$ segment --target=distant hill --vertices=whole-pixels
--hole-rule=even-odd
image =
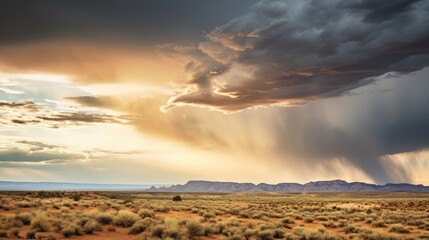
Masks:
[[[427,186],[404,183],[391,183],[383,185],[379,185],[360,182],[348,182],[341,180],[334,180],[330,181],[322,181],[310,182],[305,184],[291,183],[268,184],[262,183],[256,185],[252,183],[221,182],[207,181],[190,181],[183,185],[174,185],[170,187],[152,187],[146,191],[161,192],[216,192],[220,193],[245,192],[284,192],[288,193],[303,192],[429,192],[429,187]]]
[[[223,182],[209,181],[196,181],[194,180],[182,185],[144,185],[122,184],[105,184],[83,183],[53,182],[24,182],[0,181],[0,190],[7,191],[65,191],[134,191],[163,192],[206,192],[223,193],[246,192],[283,192],[288,193],[311,192],[429,192],[429,187],[427,186],[402,183],[391,183],[383,185],[379,185],[360,182],[348,182],[340,180],[310,182],[305,184],[293,183],[268,184],[264,183],[257,184],[249,183]]]
[[[143,185],[121,184],[104,184],[82,183],[54,182],[22,182],[4,181],[0,181],[0,190],[9,191],[46,191],[56,191],[54,190],[63,191],[83,191],[87,190],[88,191],[92,190],[97,191],[104,190],[115,191],[128,190],[130,191],[145,190],[149,188],[154,185]],[[155,185],[158,187],[168,185]]]

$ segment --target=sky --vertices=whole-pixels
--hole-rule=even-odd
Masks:
[[[429,185],[429,28],[429,1],[419,0],[325,0],[184,0],[106,1],[86,0],[7,0],[0,2],[0,180],[152,184],[174,184],[194,180],[230,181],[260,183],[299,182],[339,179],[380,184],[404,182]]]

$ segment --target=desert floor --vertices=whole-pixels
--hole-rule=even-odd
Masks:
[[[124,239],[227,239],[235,240],[246,239],[366,239],[370,240],[397,239],[429,239],[429,194],[405,193],[304,193],[300,194],[258,193],[211,194],[205,193],[156,193],[134,192],[0,192],[0,239],[80,239],[84,240],[107,239],[115,240]],[[173,201],[173,196],[180,196],[183,201]]]

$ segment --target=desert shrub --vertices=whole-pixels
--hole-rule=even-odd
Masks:
[[[349,225],[343,228],[343,229],[346,234],[355,233],[359,233],[364,231],[364,229],[358,226],[354,225]]]
[[[152,236],[164,239],[181,239],[185,238],[186,232],[185,228],[178,219],[172,218],[166,218],[159,224],[154,228],[152,230],[151,234]]]
[[[97,215],[95,219],[97,220],[97,222],[103,225],[107,225],[112,223],[113,219],[113,216],[111,214],[107,213],[101,213]]]
[[[282,218],[282,223],[285,224],[294,224],[295,223],[291,218],[287,217],[283,219]]]
[[[50,223],[48,218],[46,214],[40,213],[38,213],[31,221],[31,228],[38,232],[45,232],[49,231],[51,227],[51,223]]]
[[[421,233],[417,236],[419,240],[420,239],[429,239],[429,233],[427,232],[423,232]]]
[[[127,210],[122,210],[118,212],[118,214],[114,217],[113,221],[115,225],[125,227],[131,227],[134,223],[140,219],[140,217],[136,214]]]
[[[36,236],[36,232],[32,230],[31,230],[27,232],[26,235],[26,239],[35,239],[36,238],[35,234]]]
[[[179,220],[174,218],[166,218],[165,220],[164,218],[163,224],[165,227],[163,234],[163,238],[169,238],[178,239],[182,239],[183,237],[186,233],[183,231],[181,231],[185,229],[181,226],[180,225]]]
[[[76,232],[74,228],[70,226],[65,226],[67,227],[62,228],[60,232],[65,236],[63,237],[67,237],[66,238],[71,236],[75,234]]]
[[[80,235],[82,234],[82,230],[81,226],[76,223],[67,222],[63,222],[60,227],[61,229],[60,233],[64,235],[64,237],[68,237],[74,235]]]
[[[30,225],[31,223],[31,215],[27,213],[23,213],[15,215],[15,219],[21,222],[22,222],[23,225]]]
[[[189,219],[191,220],[187,221],[185,227],[186,225],[187,233],[189,238],[192,239],[193,237],[205,235],[203,234],[205,233],[203,225],[198,220],[194,219]]]
[[[279,229],[275,229],[274,231],[273,238],[278,239],[284,238],[285,236],[283,231]]]
[[[166,206],[162,204],[161,204],[154,206],[154,210],[157,212],[163,212],[165,213],[169,211],[169,208]]]
[[[242,232],[240,228],[236,226],[232,226],[234,227],[230,227],[223,230],[222,233],[226,238],[230,240],[234,240],[242,238],[241,233]]]
[[[344,220],[340,220],[338,226],[339,227],[343,227],[348,226],[348,222]]]
[[[148,209],[140,209],[137,214],[142,218],[149,218],[154,216],[154,212]]]
[[[74,195],[73,193],[72,199],[75,201],[80,201],[81,199],[81,198],[80,194],[76,193]]]
[[[297,236],[298,238],[296,239],[309,240],[336,240],[337,238],[333,236],[328,232],[326,232],[326,230],[321,228],[317,229],[311,229],[299,227],[297,227],[293,229],[293,234]]]
[[[92,220],[87,221],[84,225],[83,227],[83,231],[88,234],[92,234],[92,233],[100,228],[97,222],[96,221],[91,219]]]
[[[128,233],[129,234],[139,234],[143,232],[150,227],[150,226],[152,222],[150,219],[142,219],[144,220],[140,220],[133,224],[133,225],[130,229]]]
[[[411,221],[410,219],[407,223],[407,225],[414,226],[421,226],[425,224],[425,222],[421,220],[413,219]]]
[[[418,226],[418,229],[429,231],[429,223],[425,223],[425,224]]]
[[[7,237],[7,232],[5,231],[0,231],[0,237]]]
[[[174,201],[182,201],[182,200],[181,196],[175,196],[171,199]]]
[[[205,220],[210,219],[217,217],[216,216],[216,215],[210,212],[207,212],[203,214],[204,219],[207,219]]]
[[[257,235],[256,234],[256,230],[252,229],[250,229],[246,228],[245,230],[244,228],[243,234],[242,234],[245,239],[248,240],[253,236]]]
[[[159,225],[155,226],[152,230],[151,235],[154,237],[162,238],[163,233],[165,229],[165,227],[161,225]]]
[[[410,231],[401,224],[394,224],[389,227],[389,232],[399,233],[403,234],[405,233],[409,233]]]
[[[274,235],[274,231],[270,229],[265,229],[267,230],[262,230],[257,232],[256,237],[256,239],[261,240],[269,240],[273,239]]]
[[[18,228],[23,226],[23,223],[15,218],[14,216],[7,216],[5,219],[4,223],[2,224],[2,228],[6,230],[16,227],[18,227]]]
[[[324,227],[331,228],[336,228],[337,227],[333,221],[330,221],[326,222],[322,224]]]
[[[212,225],[207,224],[205,225],[204,226],[204,236],[210,236],[216,233],[216,228]]]
[[[373,222],[372,222],[371,226],[375,228],[387,227],[386,226],[385,224],[384,221],[375,221]]]
[[[122,203],[123,205],[132,204],[133,203],[133,199],[129,198],[127,199],[125,199]]]
[[[314,220],[311,218],[305,218],[304,221],[306,223],[312,223]]]
[[[352,240],[403,240],[403,238],[399,238],[390,234],[382,232],[375,232],[371,233],[363,233],[351,235],[350,238]],[[410,240],[414,239],[412,238],[410,238]]]
[[[83,227],[87,222],[91,220],[91,218],[84,215],[82,216],[81,216],[77,219],[77,223],[81,226]]]
[[[25,201],[21,202],[16,203],[16,207],[17,206],[20,208],[28,208],[35,207],[36,205],[36,204]]]

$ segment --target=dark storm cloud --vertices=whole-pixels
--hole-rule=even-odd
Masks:
[[[409,172],[403,167],[388,159],[387,155],[419,151],[429,148],[429,109],[427,105],[429,98],[427,91],[429,84],[427,77],[429,73],[429,67],[412,76],[400,76],[400,79],[383,79],[383,85],[390,81],[396,82],[397,86],[389,92],[359,95],[348,98],[342,98],[341,101],[331,100],[327,103],[319,103],[302,108],[293,108],[278,114],[283,123],[275,125],[278,146],[277,150],[284,154],[293,154],[304,159],[302,163],[309,164],[325,160],[329,169],[329,159],[342,158],[363,171],[378,183],[395,182],[409,182]],[[293,140],[285,142],[286,138]],[[336,119],[335,123],[331,119]]]
[[[255,106],[277,104],[299,104],[314,100],[339,96],[352,89],[372,82],[374,77],[390,72],[410,73],[429,65],[429,31],[427,27],[429,20],[429,2],[412,0],[378,1],[340,1],[336,0],[324,1],[291,1],[263,1],[255,6],[250,13],[237,18],[223,26],[217,28],[207,35],[208,40],[199,44],[201,52],[208,55],[211,59],[202,59],[195,56],[198,68],[187,68],[193,77],[185,83],[194,87],[171,99],[167,108],[184,104],[208,106],[227,111],[234,111]]]
[[[30,2],[19,0],[8,0],[0,2],[0,31],[3,35],[0,39],[0,44],[6,44],[31,43],[35,41],[70,40],[82,40],[95,42],[106,41],[124,41],[138,44],[145,43],[169,42],[172,38],[176,41],[185,41],[194,40],[203,36],[202,32],[221,24],[244,12],[247,7],[253,4],[257,0],[219,0],[215,1],[207,0],[185,0],[181,1],[169,0],[151,0],[147,1],[131,0],[120,1],[106,0],[102,2],[95,0],[79,0],[69,1],[47,0],[35,0]]]

